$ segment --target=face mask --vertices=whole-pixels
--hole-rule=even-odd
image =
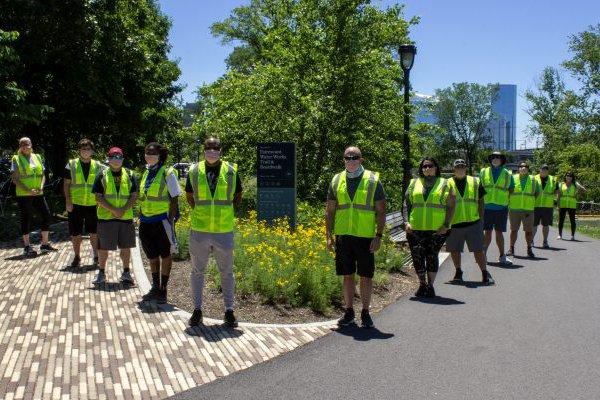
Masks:
[[[159,159],[159,157],[160,156],[156,155],[145,154],[145,160],[148,165],[149,166],[153,166],[158,163]]]
[[[218,161],[220,157],[221,152],[218,150],[205,150],[205,160],[209,162],[210,163],[214,163]]]
[[[346,160],[345,162],[346,170],[349,172],[354,172],[358,170],[361,165],[360,162],[360,160]]]
[[[79,153],[81,158],[86,159],[87,159],[91,158],[92,154],[92,150],[80,150]]]
[[[117,169],[121,167],[123,163],[123,160],[121,159],[110,159],[109,161],[109,165],[114,168]]]

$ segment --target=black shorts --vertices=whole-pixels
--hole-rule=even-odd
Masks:
[[[370,245],[373,238],[365,238],[346,235],[336,236],[336,251],[335,255],[336,271],[337,275],[351,275],[355,273],[362,277],[371,278],[374,276],[375,262],[374,253],[370,253]]]
[[[87,234],[95,234],[97,231],[97,210],[96,206],[87,206],[77,205],[73,204],[73,211],[68,213],[68,220],[69,232],[71,236],[78,236],[82,235],[84,227]]]
[[[149,223],[141,222],[139,229],[139,236],[142,248],[148,259],[155,259],[159,257],[166,258],[171,256],[171,244],[166,230],[168,229],[164,224],[169,224],[167,220]]]
[[[542,226],[553,226],[553,217],[554,209],[551,207],[539,207],[534,209],[534,226],[538,226],[541,223]]]

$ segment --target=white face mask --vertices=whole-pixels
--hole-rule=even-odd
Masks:
[[[219,150],[205,150],[205,160],[212,164],[213,163],[217,162],[220,158],[221,151]]]
[[[149,166],[153,166],[157,164],[159,160],[159,155],[155,155],[145,154],[145,160],[148,165]]]

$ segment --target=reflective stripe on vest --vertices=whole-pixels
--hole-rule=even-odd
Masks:
[[[140,185],[140,208],[143,215],[148,217],[163,214],[169,212],[170,200],[170,196],[167,188],[166,181],[167,176],[173,172],[172,168],[167,168],[163,165],[155,175],[147,190],[145,189],[146,185],[146,181],[150,171],[147,168],[142,177]]]
[[[541,175],[538,174],[534,177],[539,186],[541,191],[538,197],[536,198],[535,203],[535,208],[552,208],[554,205],[554,199],[556,182],[554,177],[548,174],[546,185],[545,187],[542,187]]]
[[[233,197],[238,166],[233,163],[222,161],[221,163],[220,172],[214,194],[211,193],[207,180],[205,162],[201,162],[192,166],[190,170],[190,180],[192,185],[195,205],[191,213],[191,229],[195,231],[213,233],[221,233],[232,232],[234,228],[234,220]]]
[[[376,232],[376,217],[374,201],[375,191],[379,181],[379,173],[371,171],[365,170],[362,175],[360,182],[352,199],[351,200],[348,192],[346,171],[336,174],[332,180],[332,189],[336,196],[337,203],[334,226],[334,234],[339,235],[349,235],[358,237],[373,238]]]
[[[480,171],[480,178],[486,192],[484,199],[485,204],[494,204],[502,206],[507,206],[509,203],[509,191],[511,175],[507,169],[502,168],[497,180],[495,183],[493,179],[492,168],[487,166]]]
[[[448,183],[446,179],[438,177],[435,182],[428,195],[427,199],[424,198],[424,189],[423,178],[412,179],[409,188],[409,195],[411,206],[411,210],[409,218],[409,222],[413,230],[432,231],[437,231],[445,222],[448,193]]]
[[[12,157],[12,161],[16,164],[18,169],[20,182],[30,190],[35,188],[42,189],[41,187],[43,176],[43,166],[41,158],[38,154],[32,153],[29,155],[33,159],[35,166],[32,168],[30,164],[30,160],[21,154],[17,154]],[[20,197],[27,196],[32,196],[31,191],[26,191],[17,186],[16,189],[16,196]],[[43,190],[40,194],[43,194]]]
[[[521,177],[519,176],[515,177],[515,185],[514,190],[510,198],[509,209],[513,211],[533,211],[535,207],[535,186],[534,181],[529,174],[527,177],[526,183],[524,189],[521,185]]]
[[[106,169],[101,173],[103,174],[102,181],[104,188],[104,196],[103,196],[107,203],[114,207],[122,207],[127,203],[131,196],[130,192],[132,183],[130,173],[127,169],[122,168],[122,171],[119,190],[117,193],[115,182],[112,173],[110,169]],[[117,219],[109,211],[99,205],[97,208],[97,213],[98,219],[105,220]],[[123,220],[133,220],[133,208],[129,208],[120,219]]]
[[[84,177],[80,159],[73,159],[69,161],[69,165],[71,176],[71,180],[69,188],[71,196],[72,203],[77,205],[86,206],[92,206],[96,205],[95,195],[92,191],[92,187],[98,174],[102,172],[102,169],[99,163],[95,160],[91,160],[90,167],[87,179],[86,181]]]
[[[560,186],[560,192],[561,194],[559,204],[559,208],[565,208],[576,209],[577,207],[576,194],[575,185],[573,182],[568,188],[566,183],[562,182]]]
[[[452,225],[468,222],[473,222],[480,219],[479,210],[479,180],[474,177],[468,176],[464,178],[467,180],[465,187],[464,193],[462,197],[456,185],[454,178],[450,178],[448,181],[449,186],[454,189],[456,196],[456,202],[455,213],[452,221]]]

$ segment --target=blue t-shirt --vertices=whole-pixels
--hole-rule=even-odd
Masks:
[[[500,205],[492,203],[486,203],[484,207],[487,210],[504,210],[508,209],[508,206]],[[501,172],[503,168],[502,166],[497,168],[492,166],[491,168],[493,180],[495,183],[499,177]],[[515,186],[514,179],[513,175],[511,173],[510,177],[509,190],[513,190]]]

